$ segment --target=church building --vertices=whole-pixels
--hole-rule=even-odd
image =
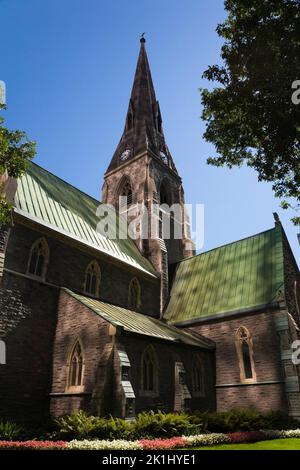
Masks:
[[[34,163],[30,163],[26,174],[16,180],[3,175],[4,191],[13,204],[11,225],[0,228],[0,339],[6,347],[6,362],[0,365],[0,417],[30,422],[68,414],[80,409],[94,415],[130,418],[145,410],[180,411],[184,410],[223,411],[237,408],[280,411],[300,419],[299,367],[292,362],[292,342],[299,338],[300,314],[300,279],[299,270],[279,218],[275,213],[275,225],[263,232],[196,255],[189,234],[188,218],[184,209],[184,188],[164,136],[160,107],[156,97],[145,47],[145,39],[141,38],[140,50],[123,133],[105,173],[101,203]],[[108,221],[113,223],[116,208],[118,226],[126,216],[131,221],[133,209],[143,204],[150,219],[157,207],[158,236],[154,237],[149,224],[147,236],[110,238],[99,226],[99,212],[107,207]],[[181,218],[168,213],[171,236],[166,238],[161,224],[166,214],[165,205],[182,207]],[[174,226],[180,231],[182,237],[174,237]]]

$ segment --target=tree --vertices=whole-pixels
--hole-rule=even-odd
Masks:
[[[28,139],[25,132],[17,130],[15,131],[11,131],[4,127],[4,118],[0,116],[0,175],[6,175],[10,177],[16,178],[25,173],[29,162],[34,156],[36,151],[36,144]],[[2,182],[2,188],[0,185],[0,227],[9,223],[11,210],[12,206],[3,193],[4,184]],[[4,105],[0,103],[0,109],[5,109]]]
[[[300,104],[295,104],[300,93],[295,88],[300,85],[300,41],[300,0],[225,0],[225,8],[228,14],[226,20],[217,26],[217,34],[225,40],[221,49],[222,65],[209,66],[202,77],[219,84],[212,91],[201,89],[203,109],[202,117],[206,122],[205,139],[214,144],[218,155],[208,158],[207,163],[217,166],[240,166],[244,163],[258,171],[258,180],[271,182],[276,196],[289,199],[282,202],[282,208],[293,207],[300,210]],[[293,222],[300,224],[300,217],[294,217]]]

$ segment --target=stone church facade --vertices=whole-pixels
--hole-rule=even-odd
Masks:
[[[266,231],[198,255],[194,253],[184,209],[184,192],[181,179],[165,140],[160,109],[155,93],[143,37],[123,134],[105,174],[101,203],[32,162],[26,174],[16,181],[1,175],[4,191],[13,204],[12,223],[0,230],[0,339],[6,346],[6,364],[0,364],[0,417],[25,421],[37,421],[83,409],[92,414],[131,417],[143,410],[223,410],[254,407],[262,411],[274,409],[300,418],[299,367],[292,363],[292,342],[299,337],[300,297],[300,279],[299,270],[280,221],[275,215],[275,226]],[[113,207],[117,209],[119,223],[126,213],[130,223],[133,209],[143,203],[150,215],[158,203],[161,208],[157,214],[158,236],[154,237],[148,226],[146,236],[134,240],[120,237],[112,240],[99,228],[99,208],[106,204],[109,221],[114,222]],[[169,215],[172,235],[175,224],[182,237],[165,237],[161,227],[165,211],[163,204],[182,206],[182,218]]]

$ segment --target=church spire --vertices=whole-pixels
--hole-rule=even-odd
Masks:
[[[111,171],[123,164],[128,160],[133,158],[147,151],[161,160],[171,169],[176,172],[175,166],[164,137],[162,126],[162,121],[159,104],[156,97],[147,56],[145,44],[146,41],[143,34],[140,39],[140,50],[133,84],[123,134],[108,168],[107,172]]]

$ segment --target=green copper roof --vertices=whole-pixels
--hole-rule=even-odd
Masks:
[[[278,223],[274,228],[264,232],[183,260],[178,265],[170,295],[170,300],[163,318],[172,323],[179,323],[199,319],[203,319],[212,315],[231,313],[262,306],[274,302],[279,291],[284,291],[282,227]]]
[[[15,211],[26,217],[80,241],[138,269],[153,275],[154,269],[149,261],[142,256],[135,244],[130,238],[112,240],[95,230],[100,219],[95,214],[101,203],[72,186],[34,163],[30,163],[27,173],[18,180],[18,186],[15,198]],[[113,212],[109,211],[109,223],[114,223]]]
[[[211,341],[199,335],[193,335],[169,325],[158,319],[117,306],[77,294],[67,289],[62,289],[67,293],[107,321],[112,324],[132,333],[138,334],[169,341],[206,348],[214,348],[214,343]]]

